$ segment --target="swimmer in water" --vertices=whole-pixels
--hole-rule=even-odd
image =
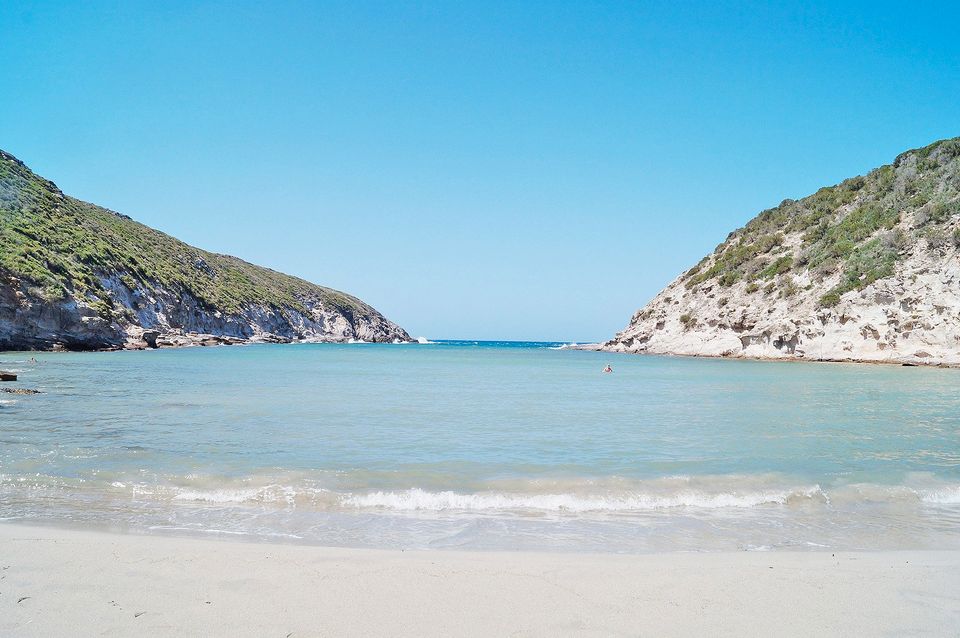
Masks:
[[[613,371],[612,367],[611,367],[608,363],[604,369],[603,368],[603,373],[612,373]]]

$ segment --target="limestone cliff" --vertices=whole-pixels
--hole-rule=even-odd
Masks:
[[[633,316],[628,326],[600,348],[611,351],[731,357],[899,362],[950,365],[960,363],[960,137],[900,154],[893,163],[820,191],[799,201],[787,200],[755,217],[744,227],[733,232],[709,255],[671,283]]]
[[[13,156],[0,150],[0,349],[107,349],[269,341],[410,341],[409,335],[370,306],[352,296],[228,256],[200,250],[114,212],[64,195],[55,184],[38,176]]]

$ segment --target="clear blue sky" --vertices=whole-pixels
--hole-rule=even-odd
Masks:
[[[899,151],[960,134],[960,13],[956,3],[788,3],[498,2],[455,3],[29,2],[0,3],[0,145],[71,194],[119,211],[201,247],[230,254],[356,294],[417,335],[444,338],[607,339],[660,288],[762,209],[890,161]]]

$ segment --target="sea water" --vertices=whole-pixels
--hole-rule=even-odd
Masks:
[[[21,381],[3,386],[41,389],[38,395],[0,394],[0,520],[148,533],[209,534],[340,546],[601,551],[960,548],[960,370],[848,364],[764,362],[602,354],[537,343],[446,342],[430,344],[268,345],[131,352],[0,354],[0,368],[17,370]]]

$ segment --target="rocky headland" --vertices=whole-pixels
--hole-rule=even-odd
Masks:
[[[169,347],[264,342],[323,341],[411,342],[404,330],[355,297],[228,256],[201,250],[110,210],[66,196],[54,183],[37,175],[13,156],[0,150],[0,350],[77,350]]]
[[[733,232],[709,255],[675,279],[632,317],[627,327],[599,348],[606,351],[724,357],[876,362],[960,366],[960,137],[902,153],[894,162],[796,201],[788,200],[759,214],[744,227]]]

